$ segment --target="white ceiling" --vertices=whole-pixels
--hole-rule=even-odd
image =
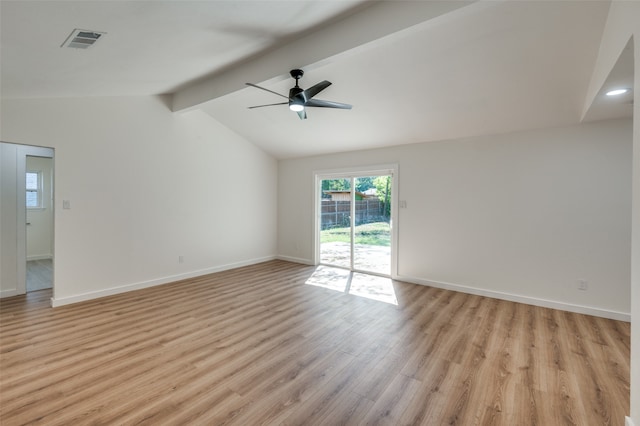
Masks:
[[[173,93],[181,105],[176,110],[199,108],[275,157],[284,158],[580,123],[609,5],[609,1],[488,1],[476,2],[297,0],[167,1],[1,1],[1,93],[3,98],[23,98],[150,95]],[[243,85],[248,81],[285,95],[293,84],[287,72],[295,66],[306,70],[300,85],[305,88],[325,79],[334,83],[316,98],[354,104],[353,110],[308,108],[308,120],[300,120],[286,105],[248,110],[247,106],[278,102],[283,98]],[[103,39],[87,51],[59,47],[73,28],[107,32]],[[632,108],[613,108],[597,99],[586,116],[587,120],[630,116]],[[616,83],[633,75],[632,62],[621,60],[607,83]]]
[[[87,0],[65,1],[1,1],[0,6],[2,57],[2,96],[7,98],[142,95],[168,93],[181,86],[285,41],[289,37],[345,12],[363,0],[329,1],[230,0],[226,1],[99,1]],[[59,48],[74,28],[108,33],[90,50]]]
[[[609,74],[607,80],[600,90],[590,107],[586,112],[583,119],[585,121],[594,121],[612,119],[624,117],[631,117],[633,114],[633,91],[631,90],[620,96],[611,97],[606,95],[607,92],[616,89],[629,89],[633,87],[634,81],[634,66],[633,41],[630,40],[622,52],[613,68]]]

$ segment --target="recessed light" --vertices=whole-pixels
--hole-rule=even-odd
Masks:
[[[615,89],[617,90],[612,90],[607,92],[606,95],[609,96],[615,96],[623,94],[628,92],[630,90],[628,89]]]

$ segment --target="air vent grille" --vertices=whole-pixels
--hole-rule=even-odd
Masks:
[[[82,49],[86,49],[92,46],[105,34],[104,32],[90,31],[86,30],[74,29],[61,46],[62,47],[77,48]]]

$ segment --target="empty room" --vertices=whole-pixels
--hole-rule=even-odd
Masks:
[[[635,103],[640,91],[640,2],[623,0],[568,1],[242,0],[180,1],[0,1],[0,425],[187,425],[640,425],[640,109]]]

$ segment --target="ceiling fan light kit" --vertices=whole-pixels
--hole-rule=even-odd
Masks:
[[[325,80],[305,90],[299,87],[298,81],[304,75],[304,71],[300,69],[294,69],[290,71],[290,76],[296,80],[295,86],[289,90],[289,97],[251,83],[246,83],[246,85],[258,88],[288,99],[288,102],[283,102],[271,104],[252,106],[248,109],[270,106],[281,105],[288,105],[289,109],[297,113],[300,119],[306,119],[307,115],[305,109],[307,107],[318,107],[344,109],[351,109],[352,105],[337,102],[313,99],[313,97],[333,83]]]

